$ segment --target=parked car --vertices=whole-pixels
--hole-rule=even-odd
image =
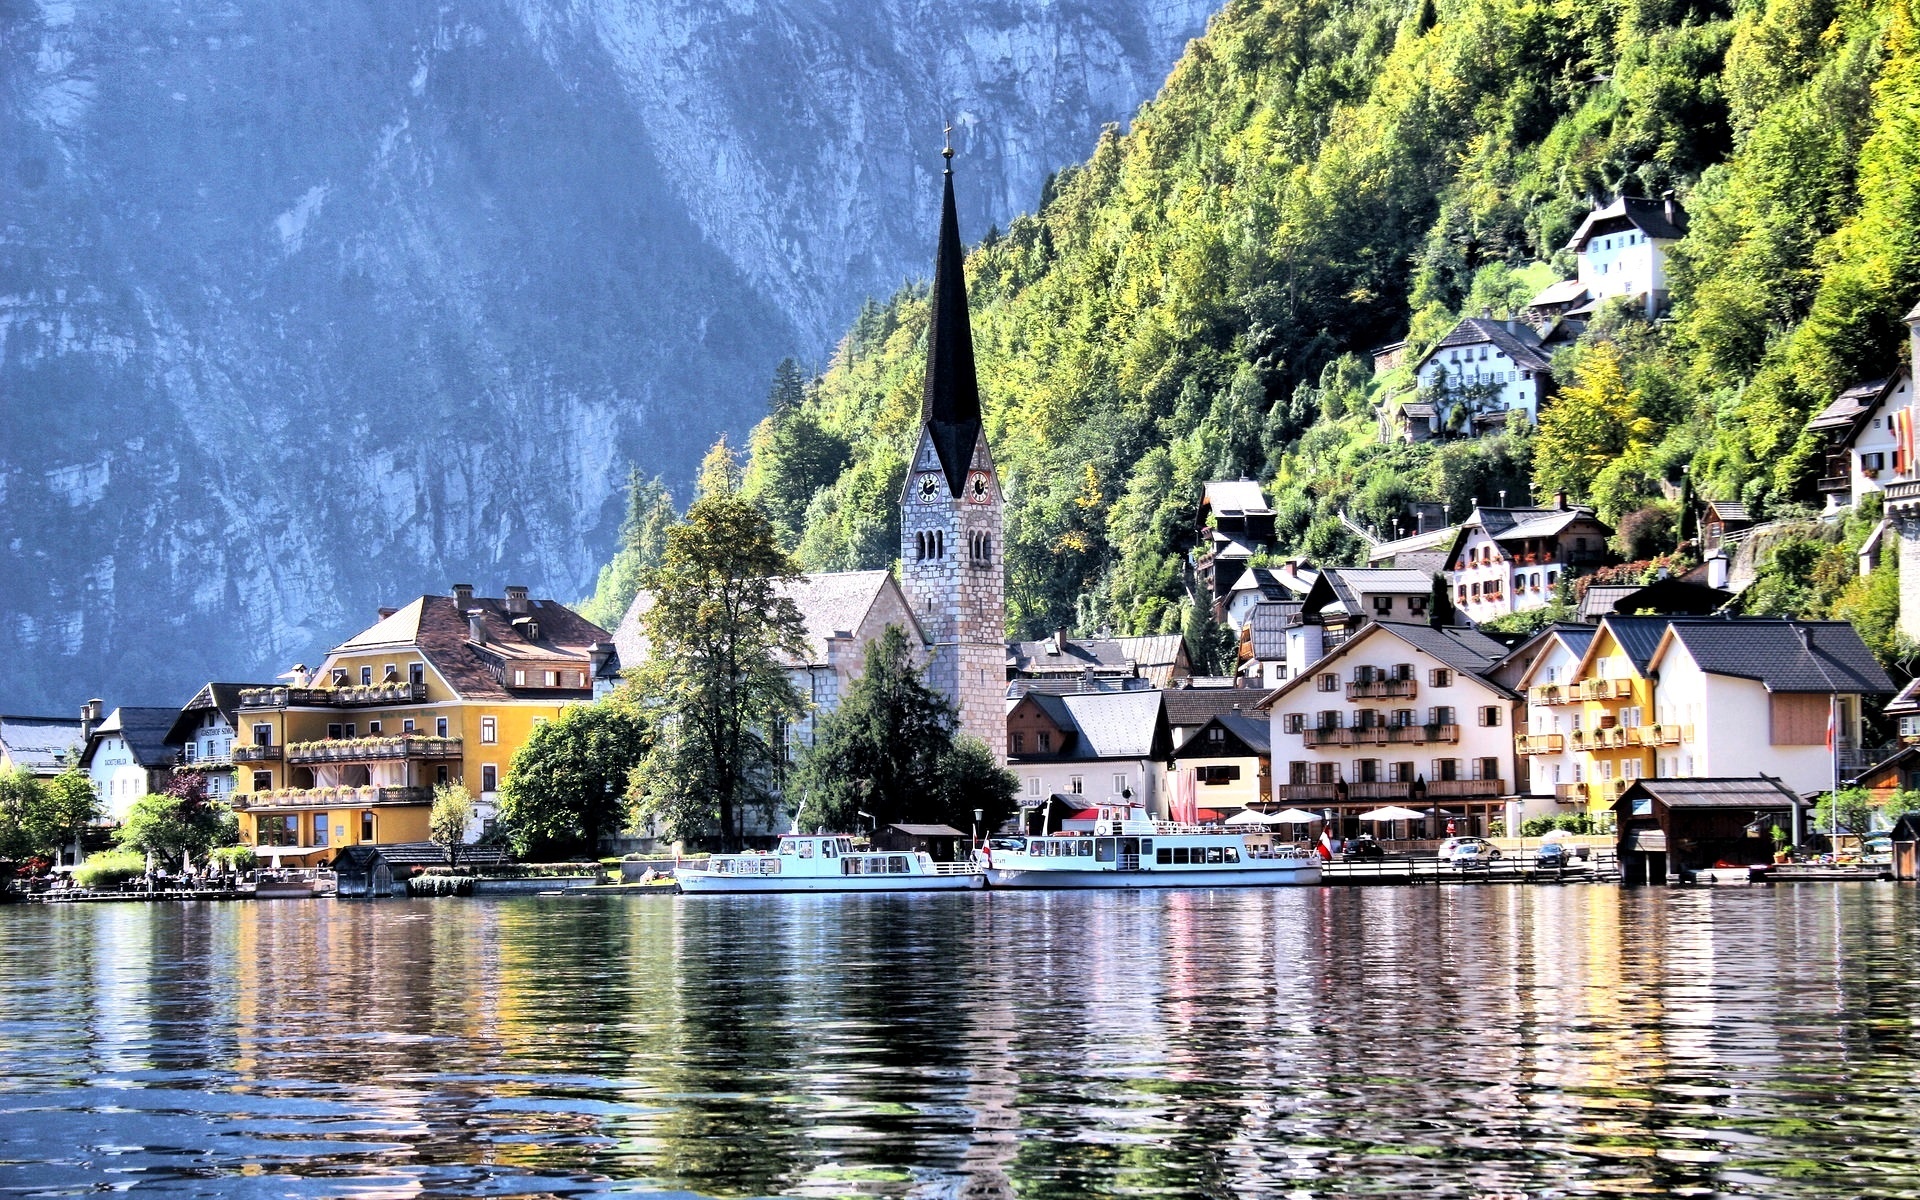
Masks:
[[[1487,861],[1500,859],[1501,851],[1490,842],[1483,838],[1471,836],[1450,838],[1443,842],[1438,852],[1439,862],[1446,863],[1454,861],[1464,849],[1478,847],[1467,851],[1475,856],[1484,856]]]
[[[1374,838],[1363,835],[1347,840],[1343,857],[1348,860],[1380,860],[1384,858],[1384,850]]]
[[[1502,856],[1499,849],[1483,839],[1463,839],[1463,844],[1454,847],[1451,856],[1444,861],[1459,869],[1477,868],[1486,868]]]
[[[1536,853],[1536,867],[1561,870],[1573,864],[1575,856],[1572,847],[1560,842],[1549,842],[1540,846]]]
[[[1880,833],[1867,836],[1862,841],[1862,854],[1864,858],[1878,860],[1891,860],[1892,842],[1890,834]]]

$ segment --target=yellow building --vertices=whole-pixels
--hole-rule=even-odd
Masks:
[[[263,858],[277,856],[284,865],[314,865],[344,845],[426,842],[433,786],[461,780],[477,798],[484,828],[514,754],[537,725],[557,716],[567,705],[590,701],[614,654],[609,634],[555,601],[530,599],[524,587],[508,587],[504,598],[475,598],[470,585],[456,584],[451,596],[422,596],[333,649],[315,672],[296,668],[288,685],[242,690],[237,715],[234,804],[243,837]]]
[[[1658,737],[1651,716],[1655,712],[1654,683],[1647,666],[1670,621],[1665,617],[1608,617],[1602,621],[1565,683],[1534,689],[1534,697],[1567,711],[1566,749],[1574,755],[1573,795],[1584,800],[1585,810],[1592,814],[1610,813],[1614,802],[1636,779],[1654,777]]]

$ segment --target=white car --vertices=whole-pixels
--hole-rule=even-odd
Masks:
[[[1480,862],[1500,859],[1502,851],[1484,838],[1468,836],[1449,838],[1442,844],[1437,853],[1438,860],[1443,863],[1450,863],[1461,857]]]

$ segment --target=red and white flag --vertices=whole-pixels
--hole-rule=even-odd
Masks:
[[[1317,849],[1323,860],[1330,861],[1332,857],[1332,849],[1330,831],[1327,827],[1323,825]]]
[[[1830,754],[1834,752],[1836,743],[1836,720],[1837,706],[1830,702],[1829,719],[1826,731],[1826,749]]]

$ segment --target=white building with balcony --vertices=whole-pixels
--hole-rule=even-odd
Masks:
[[[1582,572],[1607,561],[1607,540],[1612,532],[1589,507],[1567,505],[1562,493],[1552,507],[1477,507],[1459,527],[1443,567],[1457,610],[1476,623],[1547,606],[1563,574]]]
[[[1514,776],[1514,722],[1519,710],[1516,694],[1488,676],[1507,651],[1504,645],[1472,629],[1399,622],[1371,622],[1260,702],[1271,718],[1272,800],[1281,805],[1334,814],[1346,836],[1359,832],[1358,817],[1368,810],[1391,804],[1434,812],[1425,835],[1439,837],[1450,819],[1458,833],[1486,833],[1494,819],[1505,819]]]
[[[1577,255],[1579,281],[1595,304],[1617,296],[1638,297],[1648,318],[1666,309],[1670,292],[1666,260],[1673,246],[1687,234],[1687,215],[1670,193],[1658,200],[1622,196],[1589,213],[1566,245]],[[1586,310],[1574,309],[1575,316]]]
[[[1431,434],[1475,434],[1503,426],[1510,413],[1523,412],[1529,422],[1537,422],[1540,408],[1552,388],[1549,353],[1539,333],[1516,318],[1496,319],[1485,317],[1462,319],[1415,367],[1420,403]]]

